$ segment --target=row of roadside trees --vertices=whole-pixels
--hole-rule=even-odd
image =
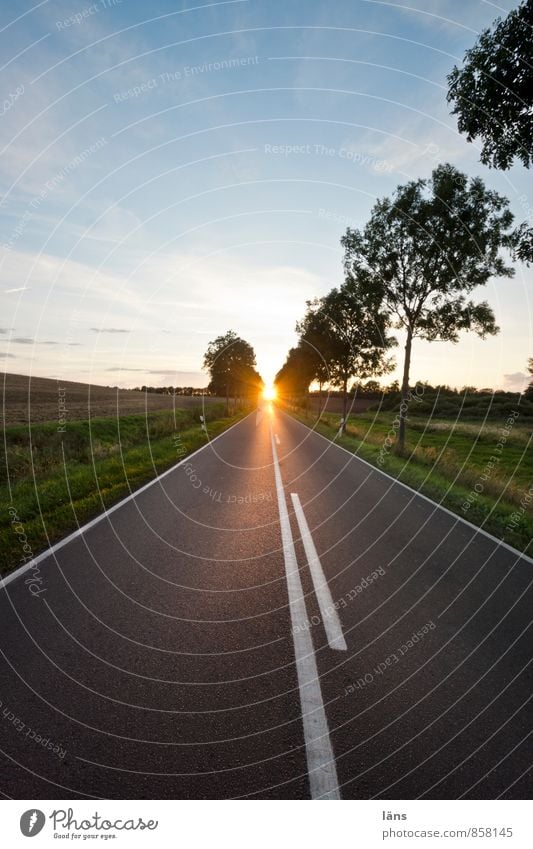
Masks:
[[[307,312],[296,328],[299,338],[275,380],[280,397],[306,395],[311,383],[340,388],[344,398],[343,428],[346,420],[349,380],[386,375],[393,367],[391,349],[398,343],[394,331],[402,331],[404,342],[397,451],[404,451],[407,415],[411,397],[410,372],[415,340],[457,342],[462,331],[472,331],[482,338],[499,333],[494,314],[488,302],[471,300],[473,290],[486,284],[492,276],[511,277],[514,271],[501,256],[501,248],[510,249],[514,256],[527,262],[533,261],[532,232],[527,223],[514,228],[508,199],[487,188],[481,178],[470,178],[449,163],[437,166],[429,179],[420,179],[398,186],[393,196],[376,201],[366,225],[362,229],[348,228],[341,241],[344,251],[344,283],[324,296],[307,302]],[[450,72],[448,98],[469,141],[482,138],[481,160],[492,167],[509,168],[516,157],[528,168],[532,157],[531,66],[527,59],[533,20],[533,0],[527,0],[504,21],[496,21],[493,32],[486,30],[466,55],[464,67]]]
[[[493,275],[510,277],[514,270],[506,265],[499,251],[508,241],[513,220],[507,199],[488,189],[480,178],[470,179],[449,163],[436,167],[430,179],[413,181],[398,187],[393,197],[376,202],[367,225],[361,230],[348,228],[343,238],[345,282],[326,295],[308,302],[305,316],[297,325],[299,341],[275,379],[281,397],[306,392],[311,382],[342,388],[345,423],[348,403],[348,385],[351,379],[384,375],[394,367],[391,350],[397,343],[394,331],[402,331],[405,339],[401,385],[401,411],[397,447],[400,452],[404,450],[406,421],[410,398],[410,372],[414,340],[458,342],[460,331],[472,331],[482,338],[498,333],[494,314],[487,301],[475,302],[468,297],[474,289],[487,283]]]

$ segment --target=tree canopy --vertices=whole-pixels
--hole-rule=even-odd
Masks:
[[[255,368],[256,359],[253,347],[231,329],[208,344],[208,348],[204,356],[204,368],[209,372],[210,380],[208,391],[213,394],[229,397],[252,397],[260,392],[264,383]]]
[[[280,399],[296,399],[306,394],[310,384],[315,378],[316,361],[313,350],[304,344],[300,344],[290,349],[285,362],[276,375],[274,382]]]
[[[474,46],[466,52],[464,64],[460,70],[456,65],[448,77],[449,86],[448,99],[454,107],[451,113],[457,115],[459,132],[466,133],[469,142],[478,138],[482,139],[481,162],[499,169],[508,169],[516,157],[526,168],[531,165],[533,154],[533,116],[531,108],[531,67],[533,63],[533,0],[526,0],[516,9],[511,11],[505,19],[497,18],[492,28],[482,32]]]
[[[510,169],[516,159],[529,169],[533,155],[533,114],[531,93],[533,89],[533,0],[527,0],[516,9],[511,11],[505,19],[498,18],[491,28],[482,32],[473,48],[466,52],[464,65],[460,70],[456,65],[448,77],[449,86],[448,99],[454,106],[452,113],[457,115],[459,132],[466,133],[469,143],[478,138],[482,140],[480,159],[484,164],[504,170]],[[533,230],[527,221],[509,235],[508,245],[515,259],[528,263],[533,262]]]

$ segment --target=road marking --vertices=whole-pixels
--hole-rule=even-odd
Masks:
[[[252,414],[250,413],[230,427],[187,456],[173,466],[133,492],[66,537],[47,549],[27,563],[5,576],[0,582],[0,590],[13,581],[68,544],[76,538],[83,535],[90,529],[139,495],[189,461],[195,456],[243,422]]]
[[[275,440],[277,445],[281,445],[279,437],[276,433],[275,435]]]
[[[288,591],[293,640],[300,697],[308,771],[312,799],[341,799],[334,756],[321,691],[313,644],[308,624],[307,614],[299,572],[273,432],[271,427],[271,441],[286,577]]]
[[[311,534],[298,494],[291,492],[291,496],[303,544],[312,578],[316,596],[318,600],[324,626],[330,648],[337,650],[347,650],[347,645],[343,633],[339,617],[317,552]]]

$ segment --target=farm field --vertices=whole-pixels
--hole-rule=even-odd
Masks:
[[[3,505],[0,517],[0,573],[9,571],[22,563],[24,557],[30,559],[197,449],[248,413],[251,406],[241,406],[228,418],[224,404],[210,403],[203,411],[208,435],[201,425],[202,398],[185,399],[189,404],[188,408],[149,411],[143,414],[123,415],[68,421],[63,430],[55,422],[11,425],[4,429],[4,446],[0,462],[0,501]]]
[[[312,415],[301,412],[291,414],[329,438],[396,478],[521,551],[533,553],[533,462],[532,438],[533,419],[522,411],[519,403],[494,411],[491,416],[480,419],[434,417],[430,414],[411,415],[408,423],[406,455],[399,457],[394,452],[396,411],[368,411],[349,416],[345,436],[338,437],[340,414],[324,413],[319,422]]]
[[[221,399],[210,397],[173,396],[89,384],[23,375],[5,373],[1,382],[1,398],[3,419],[6,425],[42,422],[57,422],[61,413],[60,404],[65,407],[67,420],[120,416],[166,409],[197,407],[203,403],[208,404],[219,403]]]

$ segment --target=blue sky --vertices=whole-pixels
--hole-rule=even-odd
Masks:
[[[532,214],[531,175],[520,166],[501,174],[479,164],[477,147],[459,136],[446,102],[446,75],[483,28],[515,6],[475,0],[413,0],[411,4],[368,0],[241,0],[221,3],[139,2],[110,0],[32,3],[3,1],[0,13],[1,78],[2,82],[0,182],[0,352],[7,371],[122,386],[206,384],[200,365],[208,340],[232,327],[255,346],[260,373],[271,380],[295,340],[294,323],[305,311],[305,301],[342,282],[342,252],[339,241],[347,225],[363,226],[376,199],[391,193],[400,182],[428,174],[439,161],[450,161],[508,196],[519,221]],[[531,269],[517,265],[515,279],[494,280],[478,295],[492,303],[502,333],[487,342],[466,335],[457,346],[416,342],[411,378],[454,384],[520,388],[526,360],[531,354]]]

